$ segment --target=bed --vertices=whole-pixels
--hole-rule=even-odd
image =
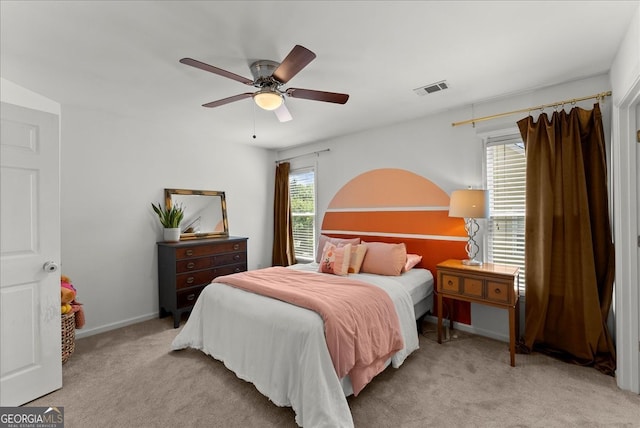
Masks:
[[[300,427],[351,427],[353,422],[346,398],[354,392],[349,375],[339,379],[326,343],[323,319],[316,312],[275,299],[242,290],[221,282],[213,282],[205,288],[198,299],[186,324],[172,343],[172,350],[195,348],[221,361],[240,378],[251,383],[277,406],[291,406],[296,414],[295,421]],[[387,276],[368,273],[348,274],[349,278],[375,285],[389,295],[397,313],[404,346],[385,363],[399,368],[410,353],[419,348],[416,321],[432,309],[433,297],[433,276],[428,269],[414,268],[398,276]],[[317,275],[334,276],[318,272],[318,262],[291,266],[284,270],[309,272]]]

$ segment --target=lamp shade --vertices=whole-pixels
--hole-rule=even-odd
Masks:
[[[274,110],[278,108],[283,103],[282,95],[278,93],[267,90],[262,90],[255,93],[253,97],[256,104],[260,107],[265,110]]]
[[[488,204],[487,202],[488,194],[486,190],[469,189],[467,190],[459,190],[453,191],[450,198],[449,217],[472,218],[486,218],[488,215]]]

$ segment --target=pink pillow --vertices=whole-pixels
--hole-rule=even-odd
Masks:
[[[335,238],[329,237],[325,235],[320,235],[320,236],[316,253],[316,262],[319,263],[320,259],[325,247],[326,242],[330,242],[338,246],[342,246],[346,244],[350,244],[355,245],[360,244],[360,238],[352,238],[348,239],[342,238]]]
[[[348,274],[351,249],[351,244],[347,244],[341,247],[339,247],[334,244],[327,242],[325,245],[319,266],[318,272],[320,272],[344,276]]]
[[[407,254],[407,259],[402,271],[403,272],[409,271],[411,269],[417,265],[422,260],[422,256],[415,254]]]
[[[351,253],[348,271],[350,273],[359,273],[361,269],[361,266],[365,256],[368,247],[364,244],[359,244],[357,245],[352,245],[351,249]]]
[[[368,273],[391,276],[397,276],[401,274],[402,270],[406,263],[407,259],[406,247],[404,243],[394,244],[377,242],[367,243],[367,250],[361,268],[361,272]]]

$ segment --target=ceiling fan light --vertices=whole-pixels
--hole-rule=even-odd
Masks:
[[[253,97],[256,104],[262,109],[271,111],[276,109],[282,105],[283,99],[281,94],[275,92],[269,91],[260,91],[255,93]]]

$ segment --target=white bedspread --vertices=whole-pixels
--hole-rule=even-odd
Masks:
[[[343,390],[343,382],[337,376],[325,342],[323,320],[315,312],[280,301],[251,293],[219,283],[214,283],[207,286],[198,299],[187,322],[172,344],[172,349],[177,350],[192,346],[221,361],[240,378],[254,384],[258,390],[278,406],[291,406],[296,414],[295,420],[298,425],[306,427],[353,427],[353,422],[346,398],[350,391]],[[391,366],[398,368],[409,354],[418,348],[418,339],[415,323],[413,303],[408,293],[391,277],[364,275],[349,275],[355,279],[374,284],[385,290],[391,298],[397,310],[404,341],[405,347],[391,358]],[[293,269],[316,271],[317,263],[305,265],[294,265]]]

